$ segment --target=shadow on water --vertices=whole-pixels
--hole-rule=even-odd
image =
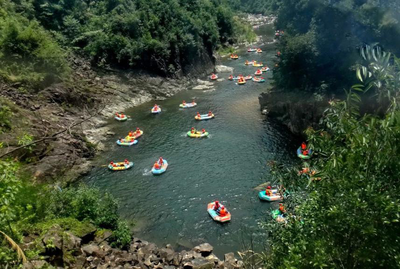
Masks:
[[[269,172],[266,163],[271,160],[290,162],[294,160],[296,147],[293,143],[293,138],[285,129],[270,121],[260,114],[258,95],[268,87],[272,74],[267,72],[267,83],[259,84],[249,81],[244,86],[239,86],[228,80],[215,82],[216,91],[206,92],[191,90],[182,92],[167,100],[157,102],[163,110],[159,115],[149,114],[153,103],[147,103],[125,112],[132,116],[132,120],[125,122],[115,122],[110,118],[110,124],[117,135],[107,141],[110,150],[97,157],[98,166],[84,180],[90,184],[112,193],[120,202],[122,216],[137,223],[134,228],[135,236],[161,245],[172,244],[176,248],[191,247],[203,242],[208,242],[213,245],[217,255],[240,250],[245,243],[251,241],[255,248],[263,247],[264,232],[257,227],[260,221],[270,221],[269,210],[277,204],[260,203],[254,188],[269,179]],[[250,54],[241,50],[239,61],[223,60],[222,64],[235,67],[235,74],[254,74],[257,68],[243,65],[246,59],[261,61],[271,66],[275,51],[274,44],[267,44],[260,47],[265,51],[261,54]],[[208,202],[218,200],[232,212],[232,222],[223,224],[215,223],[208,215],[206,209]],[[139,126],[144,132],[137,145],[129,147],[118,147],[114,142]],[[134,162],[133,169],[117,172],[110,171],[99,166],[112,161],[120,161],[126,158]],[[152,165],[160,155],[168,160],[169,166],[167,172],[160,176],[154,177],[150,171]],[[191,139],[184,134],[192,127],[199,129],[205,128],[212,135],[205,139]],[[205,113],[211,110],[216,115],[215,119],[200,122],[193,120],[196,112]],[[180,109],[179,104],[184,100],[191,101],[192,97],[196,99],[198,106],[190,109]],[[272,39],[273,31],[272,26],[263,26],[258,31],[268,32],[267,38]],[[228,73],[221,73],[220,77],[229,77]]]

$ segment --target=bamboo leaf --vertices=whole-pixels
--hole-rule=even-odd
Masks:
[[[5,237],[6,240],[10,245],[13,250],[17,251],[18,258],[22,260],[23,263],[26,263],[27,261],[26,257],[23,251],[15,241],[10,237],[3,232],[1,230],[0,233],[1,234]]]

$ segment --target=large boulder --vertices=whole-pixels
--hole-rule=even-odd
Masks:
[[[175,255],[175,254],[174,250],[173,250],[169,248],[163,248],[161,249],[160,250],[160,255],[161,259],[162,259],[166,262],[170,263],[174,259]]]
[[[55,225],[47,231],[44,235],[42,239],[42,241],[47,251],[51,251],[52,252],[57,251],[61,251],[63,246],[62,229],[59,225]]]
[[[205,258],[195,258],[197,259],[193,259],[191,262],[193,266],[193,269],[212,269],[214,266],[214,262],[210,261]]]
[[[90,245],[83,246],[82,248],[82,252],[88,256],[95,256],[94,254],[99,252],[100,251],[100,247],[99,246],[94,244],[90,244]]]
[[[208,243],[203,243],[198,246],[194,247],[193,250],[199,253],[201,253],[202,256],[205,257],[209,256],[212,252],[213,251],[213,247]]]

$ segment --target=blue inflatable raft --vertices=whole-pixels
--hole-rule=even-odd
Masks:
[[[166,170],[168,166],[168,164],[166,160],[164,158],[163,163],[163,164],[160,169],[155,169],[153,165],[153,167],[151,171],[154,175],[158,175],[164,173]]]

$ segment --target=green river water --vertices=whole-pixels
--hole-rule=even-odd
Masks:
[[[259,222],[272,221],[269,211],[277,207],[277,203],[266,203],[260,201],[254,188],[260,184],[270,180],[267,162],[271,160],[288,163],[296,159],[295,154],[298,143],[285,128],[261,115],[257,96],[268,87],[272,75],[269,71],[265,76],[268,83],[260,84],[249,81],[242,87],[227,79],[221,82],[215,82],[216,90],[211,92],[191,90],[182,92],[164,101],[156,102],[162,107],[162,113],[158,115],[151,115],[150,110],[154,102],[144,104],[126,111],[132,118],[125,122],[118,122],[110,118],[109,124],[117,135],[106,141],[109,150],[97,157],[98,165],[84,180],[89,184],[111,193],[120,201],[120,212],[123,217],[136,223],[133,236],[161,245],[170,244],[177,249],[184,247],[192,247],[200,243],[207,242],[214,246],[214,251],[218,256],[231,251],[235,252],[248,247],[251,243],[256,250],[262,248],[266,232],[259,228]],[[263,54],[248,53],[244,50],[239,52],[240,59],[233,61],[229,59],[223,60],[221,64],[234,67],[234,74],[253,75],[257,68],[243,65],[246,59],[261,61],[269,66],[273,65],[272,61],[276,51],[273,44],[266,44],[261,46]],[[232,214],[231,222],[223,224],[214,222],[209,216],[206,210],[208,202],[219,200]],[[137,127],[145,131],[138,144],[130,147],[119,147],[114,143],[118,139]],[[122,161],[126,158],[134,162],[134,167],[128,171],[112,172],[100,165],[113,161]],[[159,176],[153,176],[150,171],[153,164],[160,155],[170,163],[167,172]],[[187,138],[186,133],[192,127],[199,129],[204,128],[211,134],[209,138],[201,139]],[[272,40],[274,31],[272,25],[264,25],[257,30],[267,42]],[[194,118],[196,112],[206,113],[211,109],[216,116],[213,120],[197,122]],[[199,105],[195,108],[180,109],[179,105],[183,100],[190,101],[193,97]],[[230,73],[220,73],[220,77],[227,78]]]

